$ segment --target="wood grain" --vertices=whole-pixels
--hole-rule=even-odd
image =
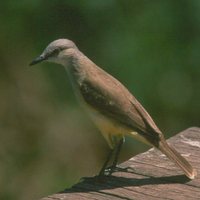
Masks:
[[[178,200],[191,200],[200,199],[200,177],[198,174],[194,180],[190,180],[183,174],[181,170],[174,165],[167,157],[157,150],[153,148],[146,152],[138,155],[125,162],[120,165],[122,169],[111,176],[98,179],[94,177],[84,179],[70,188],[56,194],[45,197],[39,200],[80,200],[91,199],[106,200],[110,199],[115,200],[121,199],[130,200],[132,199],[137,200],[146,199],[151,200],[162,199],[167,200],[171,199]],[[193,127],[184,131],[169,139],[168,142],[174,146],[192,165],[197,170],[197,174],[200,170],[200,128]]]

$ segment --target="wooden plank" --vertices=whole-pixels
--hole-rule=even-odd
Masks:
[[[121,164],[122,170],[116,172],[111,176],[100,179],[96,179],[93,177],[85,179],[74,185],[74,186],[59,193],[42,198],[41,200],[71,200],[69,199],[77,200],[91,199],[105,200],[109,199],[116,200],[123,199],[128,200],[135,199],[133,200],[142,199],[155,200],[159,199],[172,200],[185,200],[183,199],[191,200],[200,199],[200,176],[198,175],[194,180],[190,180],[185,176],[183,175],[182,171],[178,168],[164,155],[156,149],[152,148],[147,152],[140,154]],[[168,142],[174,146],[181,154],[187,158],[198,172],[200,171],[200,128],[194,127],[186,130],[169,139]]]

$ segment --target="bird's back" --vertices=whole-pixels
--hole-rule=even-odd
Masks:
[[[81,97],[89,108],[95,112],[95,116],[99,115],[104,117],[99,119],[100,122],[110,120],[114,125],[116,124],[121,127],[127,130],[138,131],[146,137],[149,137],[152,141],[153,136],[158,137],[162,134],[150,116],[132,94],[128,90],[126,87],[115,78],[97,66],[90,60],[86,56],[82,56],[78,62],[78,67],[74,72],[77,86]],[[104,127],[108,127],[103,123],[102,123]],[[102,119],[106,117],[106,120],[102,120]],[[117,129],[119,133],[119,126]],[[99,121],[96,118],[95,121]]]

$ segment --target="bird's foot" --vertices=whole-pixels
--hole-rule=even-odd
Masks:
[[[127,171],[127,168],[124,168],[120,166],[120,167],[117,165],[113,165],[111,166],[106,168],[103,172],[104,173],[100,173],[99,176],[111,176],[114,172]]]

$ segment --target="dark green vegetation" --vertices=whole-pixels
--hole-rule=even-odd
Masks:
[[[67,75],[62,67],[51,64],[41,64],[32,68],[28,66],[32,59],[39,55],[49,42],[59,38],[67,38],[73,40],[82,51],[97,64],[116,77],[125,84],[151,114],[157,124],[164,133],[168,137],[183,129],[193,126],[200,126],[199,116],[200,108],[200,22],[200,1],[173,0],[161,1],[136,0],[116,1],[112,0],[66,1],[38,1],[34,0],[26,1],[2,1],[0,11],[0,70],[0,191],[0,199],[13,200],[21,200],[34,199],[63,189],[78,180],[80,176],[92,175],[98,171],[105,156],[107,145],[78,105],[72,92]],[[130,156],[144,149],[138,141],[133,145],[132,141],[128,141],[126,149],[132,147]]]

